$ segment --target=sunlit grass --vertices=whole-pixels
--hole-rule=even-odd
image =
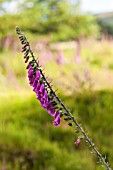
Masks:
[[[83,71],[84,73],[84,69],[88,69],[90,72],[92,77],[91,77],[94,84],[95,89],[99,89],[112,88],[113,86],[113,80],[112,76],[113,68],[113,51],[112,44],[111,42],[103,41],[99,42],[101,41],[87,40],[89,41],[82,42],[81,45],[82,49],[81,54],[81,62],[82,63],[78,64],[75,62],[75,58],[76,45],[75,43],[75,48],[68,49],[70,48],[65,49],[62,48],[65,61],[65,63],[61,65],[59,65],[55,62],[56,54],[54,56],[52,61],[45,63],[45,65],[41,68],[45,67],[46,76],[47,76],[54,81],[56,86],[57,86],[56,82],[60,83],[60,81],[62,85],[63,82],[67,84],[72,80],[73,82],[73,75],[74,71],[78,71],[81,75]],[[9,88],[11,90],[16,90],[29,89],[29,85],[25,82],[27,81],[28,83],[27,76],[27,72],[25,68],[24,60],[21,53],[19,52],[6,51],[0,53],[1,62],[0,63],[0,77],[1,75],[0,84],[0,88],[4,91]],[[38,56],[37,51],[34,55]]]
[[[84,141],[80,145],[77,149],[74,144],[77,137],[74,133],[72,128],[65,128],[62,121],[62,126],[57,128],[53,126],[52,121],[52,117],[45,111],[41,107],[33,94],[29,93],[20,93],[8,93],[7,96],[2,96],[0,103],[0,132],[1,138],[0,143],[1,157],[6,160],[6,167],[10,165],[12,170],[12,165],[16,170],[16,166],[20,166],[20,159],[23,163],[23,168],[25,165],[30,167],[29,162],[33,160],[33,165],[32,169],[36,170],[37,169],[59,169],[57,170],[64,169],[62,170],[69,169],[85,170],[90,169],[95,170],[100,170],[105,169],[100,166],[96,166],[96,164],[94,159]],[[87,125],[87,116],[80,114],[77,116],[76,112],[80,111],[81,112],[84,107],[85,109],[85,101],[89,100],[90,103],[90,97],[86,97],[82,100],[76,99],[75,95],[66,98],[60,94],[61,97],[68,106],[74,110],[73,114],[78,117],[79,115],[79,120],[82,118],[84,126],[86,123],[86,129],[89,129],[89,134],[95,136],[96,136],[93,130],[94,125],[92,123],[92,130]],[[102,146],[102,150],[105,145],[106,150],[107,149],[106,145],[111,143],[112,148],[112,142],[107,142],[111,140],[107,140]],[[100,141],[99,136],[95,139],[99,147]],[[91,115],[89,115],[89,119],[92,121]],[[98,112],[101,107],[100,105],[98,109],[96,105]],[[31,155],[27,162],[28,155]],[[83,114],[88,114],[86,110]],[[13,159],[11,159],[11,155],[13,155]],[[91,106],[87,108],[91,109]],[[93,104],[91,99],[91,104]],[[102,119],[104,120],[104,116]]]
[[[35,94],[33,94],[32,89],[29,85],[26,68],[21,52],[4,51],[0,53],[0,126],[0,133],[1,137],[0,144],[0,150],[4,153],[0,155],[0,163],[2,166],[2,158],[5,153],[9,157],[14,153],[14,159],[10,161],[6,160],[8,164],[7,166],[11,166],[9,169],[13,169],[11,163],[15,161],[15,168],[21,161],[26,162],[22,164],[27,167],[26,158],[29,154],[34,160],[34,170],[40,170],[44,169],[49,170],[75,170],[73,169],[80,170],[101,170],[105,168],[96,165],[97,160],[92,156],[86,146],[85,142],[82,143],[79,148],[75,148],[74,143],[77,137],[73,135],[73,130],[68,128],[62,120],[62,126],[58,128],[53,127],[52,122],[52,118],[40,106],[36,98]],[[112,104],[113,98],[112,91],[108,90],[113,88],[113,52],[112,43],[104,41],[100,42],[92,40],[86,42],[82,42],[81,64],[77,64],[75,61],[75,48],[69,49],[63,49],[63,52],[66,63],[59,65],[56,63],[54,57],[51,62],[45,63],[44,68],[45,75],[53,80],[53,89],[58,88],[59,93],[67,105],[71,110],[75,116],[83,125],[95,142],[102,153],[105,153],[112,164],[112,160],[113,156],[111,148],[113,147],[113,137],[112,132],[113,128],[112,124],[113,110]],[[83,74],[85,68],[89,69],[94,85],[94,90],[101,89],[106,89],[106,91],[101,93],[96,92],[92,92],[80,94],[74,92],[70,97],[66,96],[75,85],[75,83],[73,75],[74,71],[78,71],[79,75]],[[62,90],[65,96],[61,94]]]

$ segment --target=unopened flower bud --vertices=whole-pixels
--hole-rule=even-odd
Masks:
[[[72,123],[68,123],[69,126],[72,126]]]
[[[27,51],[26,50],[26,48],[24,48],[20,51],[23,52]]]
[[[27,56],[25,62],[26,64],[28,62],[29,58],[29,56]]]
[[[77,146],[80,144],[81,140],[79,137],[75,142],[74,144]]]

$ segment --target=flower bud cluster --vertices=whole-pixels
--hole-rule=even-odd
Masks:
[[[39,100],[42,107],[47,110],[47,111],[50,115],[54,117],[54,121],[53,122],[54,126],[59,126],[60,124],[60,110],[57,106],[56,98],[53,96],[52,95],[48,89],[46,84],[41,74],[41,71],[38,64],[35,59],[30,56],[30,50],[29,43],[28,43],[26,38],[22,33],[19,37],[20,40],[22,45],[23,45],[22,50],[23,53],[24,51],[24,55],[25,63],[27,63],[28,64],[26,68],[28,71],[28,77],[30,85],[33,87],[33,91],[35,92],[37,96],[37,100]]]
[[[49,114],[55,118],[53,122],[55,126],[59,126],[60,124],[60,113],[59,111],[55,109],[54,105],[51,103],[55,103],[55,100],[52,100],[51,102],[50,96],[49,98],[48,92],[43,81],[41,77],[40,70],[36,70],[36,71],[35,75],[34,72],[33,68],[29,63],[27,67],[28,71],[28,76],[30,85],[33,87],[33,91],[35,92],[37,96],[37,100],[39,100],[42,107],[47,110]]]
[[[68,125],[71,126],[72,126],[72,124],[71,122],[73,121],[69,114],[64,112],[63,107],[62,107],[58,97],[56,97],[50,85],[45,78],[40,67],[38,63],[34,57],[33,52],[31,51],[29,43],[24,35],[24,34],[21,33],[18,29],[16,30],[22,45],[22,51],[24,54],[25,63],[27,63],[28,64],[26,68],[28,71],[28,77],[30,85],[33,87],[33,91],[35,92],[37,96],[37,100],[39,100],[42,107],[47,110],[47,111],[50,115],[54,117],[53,125],[58,126],[60,125],[60,119],[63,115],[64,116],[64,120],[69,122]]]

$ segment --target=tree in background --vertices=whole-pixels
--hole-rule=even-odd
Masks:
[[[22,30],[29,32],[33,34],[41,35],[45,35],[46,36],[51,35],[51,41],[62,41],[73,40],[77,40],[78,44],[80,44],[80,42],[79,42],[81,38],[86,37],[93,35],[93,36],[97,34],[98,30],[98,25],[97,27],[96,21],[93,16],[88,15],[84,15],[79,12],[79,7],[78,3],[73,6],[72,5],[69,0],[47,0],[49,1],[43,0],[30,0],[16,1],[15,10],[14,8],[14,13],[6,12],[9,11],[7,6],[3,7],[5,3],[10,4],[14,2],[13,0],[5,0],[0,2],[0,13],[3,13],[0,17],[0,38],[3,42],[5,38],[9,35],[14,35],[15,33],[13,31],[16,25],[18,25],[24,29]]]

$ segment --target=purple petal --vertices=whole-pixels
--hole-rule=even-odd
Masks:
[[[49,111],[48,112],[51,116],[55,116],[55,111],[54,107],[51,107]]]
[[[30,70],[34,70],[33,69],[31,65],[29,65],[28,72],[28,74]]]
[[[29,69],[28,73],[28,77],[31,78],[33,77],[33,69]]]
[[[40,79],[40,71],[38,69],[36,72],[36,76],[39,81]]]
[[[41,85],[39,81],[37,85],[36,88],[33,89],[34,92],[36,92],[37,96]]]
[[[42,93],[44,93],[45,87],[44,89],[44,84],[41,84],[39,92]]]
[[[43,108],[47,109],[47,107],[49,103],[50,102],[48,98],[44,99],[42,97],[41,103]]]
[[[56,127],[60,125],[60,114],[58,110],[55,114],[55,118],[53,122],[54,126],[56,126]]]
[[[36,98],[41,102],[43,102],[41,94],[37,92],[38,93],[36,93],[38,97]]]
[[[51,101],[47,101],[49,102],[45,104],[47,105],[46,109],[51,116],[55,116],[55,110],[52,104],[51,105]]]
[[[36,78],[33,77],[31,78],[29,78],[29,82],[31,86],[33,86],[34,80]]]
[[[44,94],[42,98],[46,100],[48,97],[47,91],[45,90],[44,89]]]
[[[34,89],[36,89],[38,82],[37,78],[35,78],[33,84]]]
[[[46,109],[49,111],[51,108],[52,107],[53,107],[50,101],[49,101]]]

